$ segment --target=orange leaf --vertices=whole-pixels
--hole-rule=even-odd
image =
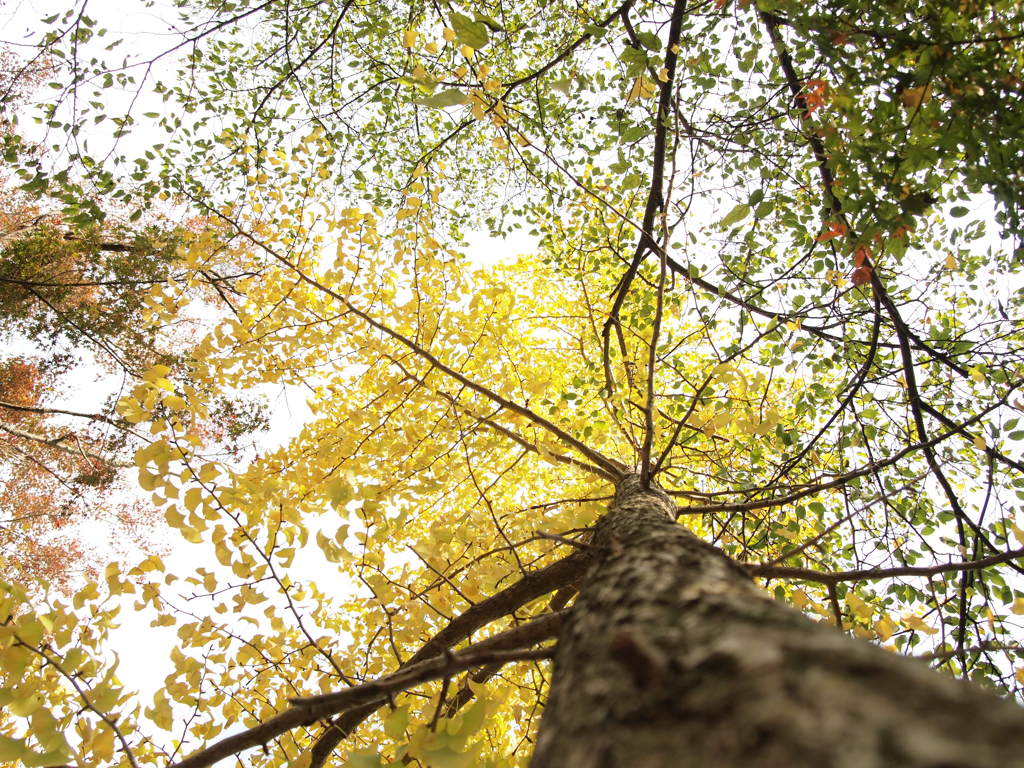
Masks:
[[[816,238],[816,242],[826,242],[834,238],[846,235],[848,231],[847,226],[841,222],[826,222],[827,230]]]
[[[828,85],[826,81],[818,79],[813,79],[806,82],[804,91],[797,97],[805,108],[804,119],[810,118],[811,114],[827,102],[827,95]]]
[[[863,268],[871,255],[871,253],[868,247],[860,244],[855,250],[854,259],[854,264],[855,268]]]

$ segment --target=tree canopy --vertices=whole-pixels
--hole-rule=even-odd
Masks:
[[[53,585],[66,585],[111,556],[88,540],[81,526],[102,518],[130,550],[146,541],[156,511],[138,499],[132,482],[126,482],[134,451],[149,441],[116,415],[114,406],[120,391],[156,364],[175,364],[184,373],[185,349],[195,343],[196,319],[180,315],[165,326],[140,322],[149,301],[148,288],[185,274],[176,267],[177,246],[210,226],[202,216],[174,222],[156,212],[135,215],[100,193],[77,207],[93,213],[84,216],[63,203],[75,184],[56,183],[43,190],[27,191],[7,168],[0,175],[0,333],[6,348],[0,355],[0,474],[5,481],[0,493],[0,571],[16,581],[42,575]],[[222,435],[226,450],[237,449],[237,438],[261,426],[261,411],[252,404],[210,393],[217,402],[207,433]],[[8,108],[14,117],[54,68],[41,62],[21,63],[9,52],[0,55]],[[211,309],[212,300],[229,303],[235,271],[204,273],[189,297]],[[41,159],[44,148],[21,137],[14,118],[0,122],[0,135],[30,163]]]
[[[16,580],[0,584],[0,759],[32,764],[203,766],[243,751],[250,765],[526,765],[550,682],[550,642],[579,585],[590,533],[626,476],[663,490],[677,503],[679,523],[741,565],[764,593],[838,629],[1016,698],[1024,685],[1024,518],[1022,302],[1020,288],[1024,146],[1024,11],[1014,1],[793,3],[786,0],[592,3],[240,2],[200,4],[180,1],[171,44],[113,61],[101,24],[84,5],[49,18],[32,56],[52,67],[52,89],[34,127],[6,136],[6,160],[23,193],[60,201],[64,220],[99,239],[114,208],[136,227],[157,209],[202,218],[127,271],[167,270],[134,290],[126,332],[159,335],[195,314],[197,290],[221,294],[223,310],[185,352],[140,366],[113,419],[146,438],[134,454],[139,487],[163,513],[176,549],[206,563],[192,572],[157,556],[114,564],[67,596]],[[305,398],[311,415],[288,442],[227,456],[210,427],[215,400],[272,385]],[[177,637],[168,674],[150,701],[119,675],[110,636],[120,610],[142,611]],[[5,249],[5,265],[52,257],[32,246],[45,232]],[[19,304],[0,289],[0,311]]]

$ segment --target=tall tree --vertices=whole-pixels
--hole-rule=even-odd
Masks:
[[[185,26],[186,70],[159,90],[179,105],[156,119],[173,134],[158,182],[219,224],[241,267],[234,313],[197,344],[185,367],[151,367],[117,406],[124,420],[149,427],[153,442],[135,454],[140,484],[179,532],[217,564],[175,574],[156,556],[49,603],[6,585],[0,757],[35,765],[119,762],[197,768],[244,753],[252,765],[892,765],[999,765],[1019,763],[1024,715],[1011,700],[1021,692],[1024,534],[1014,515],[1024,485],[1019,294],[1020,113],[1024,18],[1017,4],[697,3],[435,5],[272,2],[193,12]],[[312,415],[295,439],[243,463],[206,456],[206,398],[185,377],[216,393],[277,381],[305,391]],[[150,703],[139,703],[116,677],[105,651],[119,596],[178,634],[170,672]],[[163,285],[148,317],[159,326],[186,314],[205,250],[179,252],[181,278]],[[494,259],[464,244],[465,233],[522,227],[536,237],[527,255]],[[54,55],[92,26],[70,13],[48,40]]]

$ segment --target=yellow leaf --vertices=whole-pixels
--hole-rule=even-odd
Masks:
[[[18,762],[23,757],[32,753],[23,740],[0,735],[0,761],[11,764]]]
[[[462,45],[459,50],[464,58],[469,59],[473,58],[475,51],[471,46],[466,45]]]
[[[187,403],[181,396],[171,394],[165,397],[163,401],[164,405],[173,410],[185,410],[187,407]]]
[[[425,45],[425,49],[428,54],[435,55],[439,52],[439,46],[434,42],[430,42]]]
[[[789,541],[794,541],[800,538],[800,532],[791,530],[787,527],[783,527],[779,529],[778,533]]]
[[[486,116],[486,111],[484,103],[478,98],[473,98],[471,101],[471,111],[475,120],[483,120]]]
[[[901,623],[905,626],[911,629],[923,632],[930,635],[937,634],[938,630],[931,627],[924,622],[922,618],[915,615],[906,614],[901,617]]]
[[[214,479],[219,473],[218,466],[212,462],[206,462],[201,468],[198,475],[200,480],[205,483],[208,483]]]
[[[176,528],[180,528],[184,526],[185,516],[173,508],[168,508],[165,512],[165,519],[170,526]]]
[[[201,502],[202,494],[202,489],[197,487],[192,487],[185,492],[184,499],[184,503],[189,512],[194,512]]]
[[[972,367],[970,370],[970,374],[972,379],[977,382],[982,383],[985,381],[985,375],[980,369],[976,367]]]
[[[97,729],[96,733],[89,744],[95,756],[101,761],[105,762],[112,759],[114,751],[114,739],[115,735],[112,729],[105,723],[99,723]]]
[[[665,67],[661,67],[658,73],[658,77],[659,81],[664,82],[669,82],[668,69]]]
[[[974,446],[979,450],[983,451],[989,448],[985,439],[982,435],[976,435],[973,441]]]
[[[953,270],[957,269],[958,264],[956,259],[954,255],[951,253],[947,255],[945,261],[945,268],[949,270]]]
[[[1024,529],[1022,529],[1015,523],[1011,523],[1010,526],[1015,538],[1016,538],[1018,544],[1022,547],[1024,547]]]
[[[657,86],[645,76],[641,75],[636,78],[627,96],[627,104],[642,98],[650,98],[657,94]]]
[[[1024,667],[1019,667],[1015,672],[1015,678],[1020,685],[1024,685]]]
[[[640,78],[637,78],[634,82],[628,94],[626,100],[628,104],[638,99],[640,94]]]
[[[846,596],[845,601],[850,608],[852,613],[858,618],[863,619],[870,619],[873,613],[872,607],[868,604],[858,595],[854,591],[849,591]]]
[[[454,40],[456,36],[455,30],[451,28],[445,27],[442,34],[445,41],[450,42]]]
[[[417,31],[413,30],[407,30],[403,32],[402,39],[402,45],[407,48],[411,48],[415,45],[418,35]]]
[[[171,371],[170,367],[163,365],[155,365],[142,374],[143,381],[155,382],[164,377]]]
[[[875,622],[873,627],[878,638],[883,642],[887,641],[897,630],[898,628],[886,615],[884,617]]]

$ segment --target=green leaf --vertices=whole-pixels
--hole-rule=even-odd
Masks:
[[[729,227],[736,224],[744,219],[749,215],[751,210],[750,205],[744,203],[736,206],[729,212],[721,222],[722,227]]]
[[[394,710],[384,719],[383,724],[385,733],[391,738],[396,740],[401,738],[404,734],[409,722],[409,711],[408,707],[399,707]]]
[[[552,89],[560,92],[567,96],[571,93],[572,77],[566,77],[552,82]]]
[[[658,35],[648,31],[644,31],[637,34],[637,40],[645,47],[650,50],[655,51],[661,50],[662,42]]]
[[[350,752],[345,768],[381,768],[381,759],[379,754],[375,751],[366,751]]]
[[[426,754],[431,768],[471,768],[475,763],[475,755],[472,753],[465,753],[459,752],[447,745],[438,748],[429,750]]]
[[[23,740],[12,738],[6,736],[0,735],[0,761],[7,762],[15,762],[21,759],[24,755],[32,753]]]
[[[433,108],[443,108],[465,104],[467,100],[467,96],[460,90],[456,88],[450,88],[435,94],[414,99],[414,103]]]
[[[964,206],[954,206],[950,211],[950,215],[955,218],[963,217],[969,213],[969,209]]]
[[[622,143],[631,143],[642,138],[650,133],[650,128],[646,125],[636,125],[629,128],[622,133],[620,139]]]
[[[26,717],[36,710],[42,705],[43,701],[42,697],[37,692],[20,698],[14,699],[8,707],[8,711],[12,714],[19,717]]]
[[[69,749],[65,747],[52,750],[42,754],[31,751],[27,751],[21,762],[27,768],[42,768],[48,766],[57,766],[66,764],[71,757],[71,753]]]
[[[630,174],[623,179],[622,186],[622,190],[629,190],[638,187],[645,182],[646,177],[643,173],[635,172]]]
[[[451,18],[452,27],[455,31],[457,41],[476,49],[481,49],[489,43],[489,33],[487,25],[457,12],[453,12]]]
[[[475,10],[474,15],[475,20],[487,26],[492,32],[502,32],[504,29],[501,24],[491,17]]]

